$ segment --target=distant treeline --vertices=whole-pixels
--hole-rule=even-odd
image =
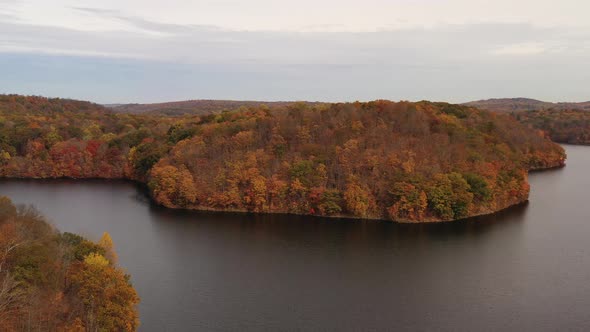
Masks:
[[[511,112],[551,110],[583,110],[590,111],[590,101],[586,102],[561,102],[557,103],[547,102],[526,98],[502,98],[498,99],[494,99],[482,100],[465,103],[464,105],[497,112]]]
[[[254,108],[263,105],[270,107],[283,107],[295,104],[296,102],[281,102],[240,101],[224,100],[189,100],[185,101],[181,101],[147,104],[125,104],[105,105],[116,112],[139,114],[168,115],[169,116],[194,115],[207,115],[216,113],[220,113],[224,111],[234,111],[240,109]],[[310,105],[316,105],[321,104],[316,102],[298,102]]]
[[[541,130],[550,138],[555,142],[571,144],[590,145],[590,112],[581,110],[559,110],[551,109],[549,110],[526,111],[512,114],[517,120],[530,127]]]
[[[528,127],[544,131],[544,135],[559,143],[590,145],[590,102],[586,102],[574,103],[570,102],[552,103],[532,99],[520,98],[507,98],[503,99],[495,99],[483,100],[466,103],[466,105],[496,112],[509,113],[520,122]]]

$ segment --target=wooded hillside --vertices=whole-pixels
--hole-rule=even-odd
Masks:
[[[520,122],[528,126],[542,131],[555,142],[571,144],[590,145],[590,112],[579,110],[559,110],[551,109],[549,110],[541,110],[513,113],[512,115]]]
[[[96,105],[85,106],[84,112],[75,111],[71,101],[45,99],[37,97],[3,96],[0,100],[0,176],[19,177],[129,178],[147,183],[156,203],[175,208],[284,213],[387,219],[398,221],[427,221],[450,220],[496,211],[528,199],[527,170],[563,166],[565,158],[563,149],[545,138],[536,130],[526,128],[509,116],[446,103],[377,101],[368,103],[312,104],[298,103],[270,109],[264,105],[211,115],[171,117],[156,115],[116,114]]]
[[[225,111],[234,111],[241,108],[256,107],[263,105],[270,107],[283,107],[295,104],[297,102],[276,102],[248,101],[218,100],[189,100],[185,101],[180,101],[160,103],[144,104],[129,104],[107,105],[107,107],[116,112],[139,114],[166,115],[170,116],[193,115],[206,115],[218,113]],[[316,105],[320,103],[304,102],[310,105]]]
[[[471,102],[464,104],[470,106],[477,107],[481,109],[511,114],[518,121],[530,128],[541,130],[550,138],[554,141],[559,143],[576,144],[586,145],[590,144],[590,102],[573,103],[569,102],[552,103],[539,101],[534,99],[516,98],[508,99],[491,99]]]
[[[583,110],[590,111],[590,101],[586,102],[560,102],[556,103],[540,101],[535,99],[523,98],[501,98],[497,99],[491,99],[468,102],[464,104],[464,105],[497,112],[516,112],[536,110]]]

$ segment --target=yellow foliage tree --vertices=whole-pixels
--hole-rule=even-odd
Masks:
[[[370,212],[374,207],[375,203],[370,193],[355,182],[349,182],[346,187],[344,194],[344,199],[346,206],[347,210],[355,216],[360,217],[365,217],[369,216]]]
[[[183,165],[180,169],[174,166],[168,165],[161,166],[156,164],[151,172],[151,177],[150,186],[153,191],[154,197],[157,201],[165,206],[171,207],[180,206],[187,206],[195,202],[197,195],[197,191],[194,185],[194,180],[192,174]]]
[[[109,233],[105,232],[104,232],[100,240],[99,239],[99,244],[105,251],[106,258],[114,264],[116,264],[118,259],[114,246],[113,241]]]
[[[136,307],[139,302],[139,298],[129,281],[129,276],[113,266],[105,257],[99,254],[93,253],[85,257],[84,262],[77,266],[71,275],[72,287],[81,303],[83,310],[82,320],[86,331],[135,331],[139,324],[138,312]]]

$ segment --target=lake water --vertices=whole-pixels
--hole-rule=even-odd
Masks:
[[[112,235],[123,267],[129,272],[142,300],[140,307],[141,331],[179,331],[320,330],[324,331],[367,330],[489,330],[590,330],[590,199],[590,147],[567,146],[568,162],[567,168],[531,174],[532,191],[529,204],[511,209],[495,216],[445,224],[403,225],[385,222],[324,219],[307,217],[185,212],[153,207],[135,184],[127,182],[53,180],[0,180],[0,194],[9,196],[17,203],[33,204],[63,231],[76,232],[96,240],[105,230]]]

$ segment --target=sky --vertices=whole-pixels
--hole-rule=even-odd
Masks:
[[[165,1],[133,0],[72,1],[68,0],[0,0],[0,92],[81,99],[104,103],[154,102],[195,99],[347,101],[382,99],[463,102],[480,99],[508,97],[527,97],[550,101],[590,101],[590,19],[590,2],[583,0],[379,0],[306,0],[290,1],[264,0],[169,0]]]

